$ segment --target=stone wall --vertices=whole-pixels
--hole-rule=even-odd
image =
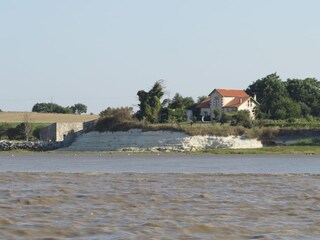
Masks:
[[[79,135],[75,141],[69,147],[61,149],[64,151],[147,151],[188,151],[209,149],[216,148],[257,148],[262,147],[261,142],[255,139],[245,139],[241,137],[231,136],[227,137],[207,136],[189,136],[183,132],[163,131],[152,131],[144,132],[139,129],[133,129],[126,132],[105,132],[101,133],[97,132],[91,132]]]
[[[54,123],[47,127],[40,130],[40,140],[43,141],[55,141],[59,142],[60,141],[64,141],[67,136],[71,135],[76,132],[82,131],[83,129],[84,124],[82,122],[74,123],[64,123],[58,122],[60,123]]]

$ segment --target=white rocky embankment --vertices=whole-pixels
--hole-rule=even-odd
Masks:
[[[189,136],[183,132],[165,131],[150,131],[144,132],[139,129],[134,129],[124,132],[91,132],[78,136],[78,137],[73,144],[66,148],[60,149],[66,151],[190,151],[210,149],[221,148],[231,148],[235,149],[246,148],[258,148],[262,147],[262,143],[255,139],[248,139],[238,136],[221,137],[215,136]]]

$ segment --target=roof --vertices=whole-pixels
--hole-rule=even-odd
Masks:
[[[223,108],[234,107],[238,107],[244,103],[244,102],[250,98],[249,96],[245,97],[236,97],[225,105],[224,104]]]
[[[249,95],[245,92],[242,90],[223,89],[215,89],[208,95],[210,95],[216,91],[222,96],[225,97],[249,97]]]
[[[197,105],[196,108],[210,108],[210,97],[207,98]]]

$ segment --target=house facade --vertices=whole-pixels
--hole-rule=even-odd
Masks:
[[[196,107],[200,109],[200,114],[203,118],[206,117],[211,116],[210,101],[211,100],[209,96],[208,98],[204,99],[201,103],[196,106]]]
[[[220,118],[223,113],[236,112],[241,110],[245,110],[249,111],[251,119],[255,119],[254,110],[257,104],[257,101],[242,90],[219,89],[215,89],[208,95],[210,96],[196,107],[200,108],[203,117],[206,113],[211,115],[211,119]],[[215,115],[219,114],[219,116]]]

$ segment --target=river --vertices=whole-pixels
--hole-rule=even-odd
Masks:
[[[42,172],[87,173],[122,173],[126,172],[137,173],[263,173],[274,174],[297,173],[307,173],[320,174],[320,159],[319,155],[226,155],[200,154],[104,154],[54,154],[50,153],[28,154],[6,154],[0,154],[0,172],[5,172],[9,171],[16,172]]]
[[[318,155],[216,155],[194,154],[56,154],[49,153],[37,154],[11,154],[1,153],[0,161],[0,239],[7,239],[320,239],[320,161]]]

